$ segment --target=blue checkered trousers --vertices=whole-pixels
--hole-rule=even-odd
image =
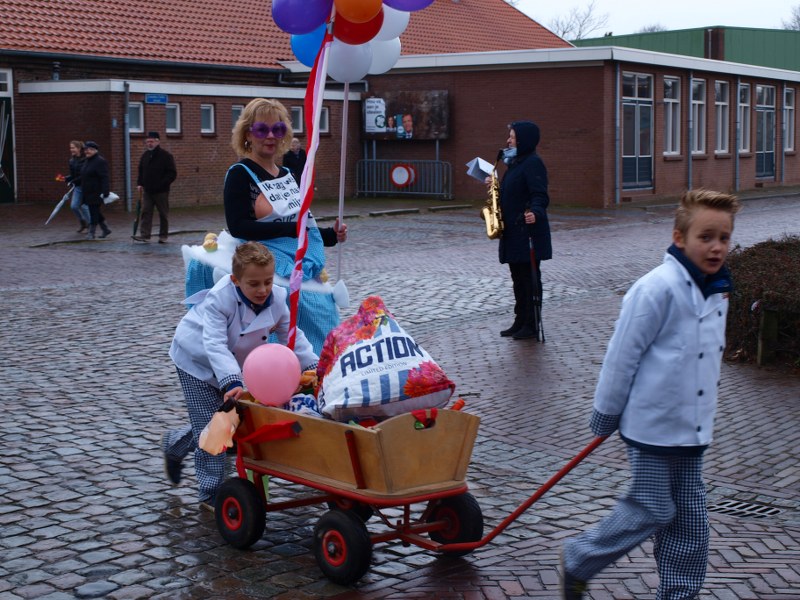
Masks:
[[[687,600],[696,598],[704,582],[707,567],[709,540],[709,529],[705,488],[702,478],[702,456],[664,456],[654,454],[629,446],[628,451],[632,474],[631,487],[609,515],[602,519],[596,527],[567,541],[564,546],[564,569],[578,579],[587,581],[607,566],[652,536],[654,540],[654,553],[660,580],[655,600]]]
[[[190,452],[194,452],[194,462],[199,491],[199,501],[207,501],[213,498],[218,488],[222,485],[230,470],[226,454],[211,455],[198,447],[200,434],[223,403],[223,393],[212,385],[194,377],[181,369],[176,368],[187,406],[190,424],[179,429],[168,431],[164,437],[165,446],[163,450],[168,457],[182,461]]]

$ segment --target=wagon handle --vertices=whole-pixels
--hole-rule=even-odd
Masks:
[[[609,436],[598,436],[591,441],[581,452],[572,459],[545,483],[521,505],[507,517],[486,536],[480,540],[473,542],[468,542],[445,544],[437,547],[436,551],[447,552],[470,551],[485,545],[506,529],[508,525],[516,519],[597,448]]]

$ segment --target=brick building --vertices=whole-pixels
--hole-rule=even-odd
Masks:
[[[506,138],[506,125],[516,119],[534,119],[542,129],[540,152],[549,168],[553,203],[602,207],[632,200],[674,196],[688,187],[710,186],[731,191],[800,183],[795,144],[795,104],[800,72],[617,47],[575,48],[501,0],[439,0],[412,15],[401,38],[403,53],[392,71],[351,84],[346,105],[343,86],[330,80],[324,101],[316,177],[317,197],[338,196],[344,105],[348,111],[345,194],[437,195],[464,200],[482,197],[485,190],[465,173],[464,164],[477,155],[491,161]],[[163,145],[176,156],[179,175],[170,198],[174,205],[220,204],[223,174],[236,158],[229,145],[230,129],[239,110],[253,97],[274,97],[288,105],[303,143],[303,100],[308,69],[293,58],[288,35],[276,28],[264,3],[242,0],[230,3],[195,0],[155,3],[144,0],[0,0],[0,98],[8,123],[1,164],[12,185],[0,184],[0,202],[53,202],[65,189],[54,177],[66,170],[69,139],[95,139],[112,167],[112,186],[131,206],[137,165],[146,131],[160,130]],[[445,98],[445,129],[423,138],[401,139],[367,134],[365,106],[371,98],[388,98],[402,91]],[[419,180],[399,184],[387,176],[398,165],[414,165]],[[410,108],[419,118],[422,109],[416,105]]]

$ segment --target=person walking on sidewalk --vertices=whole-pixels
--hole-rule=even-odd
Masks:
[[[86,239],[95,239],[96,227],[100,226],[102,233],[99,237],[105,239],[111,232],[106,223],[102,210],[104,199],[109,196],[110,187],[108,166],[107,162],[99,153],[99,145],[93,141],[87,141],[84,146],[85,160],[81,170],[80,181],[83,194],[83,203],[88,206],[90,217],[89,230]]]
[[[684,193],[676,213],[672,242],[662,264],[638,280],[624,296],[621,311],[607,350],[597,384],[590,426],[594,435],[607,436],[619,428],[620,436],[626,444],[632,473],[631,489],[596,527],[565,542],[562,555],[562,591],[564,600],[581,600],[591,577],[653,535],[654,553],[660,580],[655,600],[687,600],[697,598],[707,573],[709,529],[702,469],[703,454],[712,439],[731,281],[725,265],[739,203],[735,196],[708,190],[695,190]]]
[[[141,156],[138,169],[137,190],[142,192],[142,206],[139,227],[139,235],[134,237],[135,241],[150,242],[154,209],[158,209],[159,217],[159,243],[167,242],[169,234],[168,214],[169,210],[169,195],[170,187],[177,177],[176,165],[173,155],[166,150],[160,147],[160,134],[156,131],[149,131],[145,143],[147,149]]]
[[[166,475],[174,485],[181,481],[182,461],[189,452],[194,452],[194,465],[198,483],[200,508],[214,511],[216,493],[226,477],[226,454],[212,455],[199,448],[199,435],[227,399],[239,400],[243,392],[242,365],[251,351],[266,343],[271,333],[275,332],[279,343],[286,345],[289,336],[290,311],[287,301],[288,291],[273,284],[275,273],[275,258],[266,246],[258,242],[246,242],[236,247],[232,261],[232,274],[222,277],[212,289],[199,292],[186,300],[192,307],[181,320],[176,330],[169,353],[175,365],[185,398],[191,425],[164,433],[162,440]],[[318,358],[302,330],[297,327],[294,351],[303,370],[316,369]]]
[[[73,185],[70,207],[72,211],[79,220],[79,228],[76,233],[83,233],[87,231],[89,225],[90,217],[88,206],[84,205],[82,201],[82,191],[80,177],[82,166],[85,161],[84,150],[84,142],[77,140],[72,140],[69,145],[70,157],[68,165],[69,167],[69,174],[66,178],[66,182]]]

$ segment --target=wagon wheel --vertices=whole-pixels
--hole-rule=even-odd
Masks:
[[[330,510],[337,510],[350,511],[358,517],[362,522],[366,523],[374,514],[374,510],[371,505],[353,501],[348,503],[346,507],[334,501],[331,501],[326,504]]]
[[[431,539],[441,544],[458,543],[466,543],[479,541],[483,535],[483,516],[479,505],[474,497],[469,492],[460,495],[448,497],[438,500],[427,520],[428,523],[443,520],[447,524],[445,528],[429,532]],[[470,550],[444,552],[450,556],[461,556],[467,554],[472,551]]]
[[[350,511],[332,510],[321,517],[314,529],[314,552],[318,565],[325,576],[334,582],[343,585],[349,585],[362,577],[369,568],[372,550],[372,543],[366,527],[361,519]]]
[[[264,532],[266,521],[266,514],[264,504],[253,483],[245,479],[237,478],[231,478],[224,482],[216,494],[215,511],[215,518],[218,530],[227,543],[236,548],[241,549],[248,548],[260,539]]]

